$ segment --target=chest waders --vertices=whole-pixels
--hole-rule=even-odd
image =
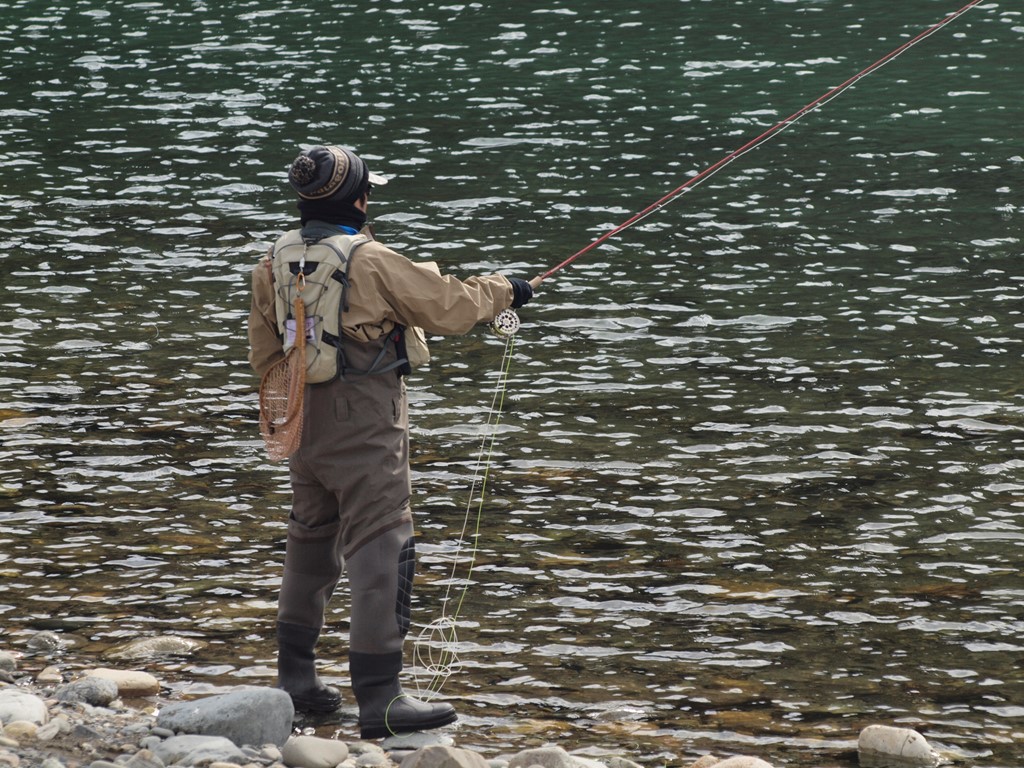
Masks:
[[[317,678],[315,648],[323,626],[326,608],[344,568],[348,574],[351,597],[349,660],[353,693],[359,705],[360,736],[367,739],[439,727],[454,722],[457,716],[451,705],[423,702],[407,695],[400,684],[405,636],[409,630],[415,561],[413,527],[408,507],[408,488],[375,488],[372,446],[380,446],[380,427],[369,426],[374,420],[335,421],[339,388],[357,390],[404,391],[394,380],[372,387],[366,377],[389,372],[408,373],[403,330],[400,325],[380,340],[380,345],[344,339],[342,320],[349,301],[349,269],[366,237],[342,235],[306,239],[297,231],[286,234],[275,245],[272,264],[278,325],[288,352],[300,332],[306,334],[307,381],[315,384],[308,406],[311,417],[306,448],[318,456],[344,442],[355,442],[370,467],[351,468],[358,489],[348,488],[338,498],[365,517],[378,505],[401,511],[401,517],[373,531],[342,560],[340,552],[345,539],[339,502],[327,502],[340,472],[329,462],[313,471],[302,458],[292,467],[293,503],[279,603],[277,630],[279,685],[290,694],[297,711],[330,712],[341,706],[341,694]],[[297,328],[290,311],[296,292],[300,292],[309,316],[304,328]],[[394,435],[407,437],[404,416]],[[309,492],[324,499],[310,508]],[[398,463],[408,468],[407,448]],[[370,483],[358,481],[368,471]],[[394,344],[394,358],[387,354]]]
[[[405,361],[400,345],[403,330],[399,325],[382,339],[379,350],[369,367],[361,370],[350,365],[346,354],[343,327],[344,312],[348,310],[350,284],[348,275],[355,249],[369,240],[363,236],[338,235],[324,238],[304,237],[301,231],[288,232],[275,243],[271,261],[277,323],[286,355],[296,343],[299,333],[306,334],[306,382],[319,385],[347,377],[380,374],[395,370],[402,374]],[[343,701],[338,689],[322,684],[317,674],[315,649],[322,627],[325,608],[342,573],[343,563],[338,551],[337,526],[326,526],[310,537],[295,538],[289,526],[285,571],[280,594],[277,628],[278,658],[278,685],[289,693],[297,712],[327,713],[337,710]],[[303,328],[298,327],[292,311],[296,294],[302,297],[307,316]],[[381,365],[390,344],[395,344],[397,361]]]

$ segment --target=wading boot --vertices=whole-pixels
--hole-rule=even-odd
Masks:
[[[366,542],[347,557],[351,597],[350,649],[349,654],[352,688],[358,704],[361,737],[365,739],[382,738],[396,733],[426,730],[448,725],[458,718],[451,705],[423,702],[405,694],[399,681],[403,665],[403,643],[410,626],[412,589],[415,567],[415,549],[412,524],[408,522],[385,531]]]
[[[278,621],[277,628],[278,650],[278,686],[290,695],[296,712],[315,713],[332,713],[340,707],[342,698],[338,690],[323,684],[316,674],[314,648],[320,633],[319,629]]]
[[[427,730],[444,726],[457,721],[457,713],[451,705],[424,702],[410,696],[404,692],[399,681],[399,676],[402,669],[402,652],[386,654],[370,654],[354,652],[349,653],[352,688],[358,704],[360,733],[362,739],[384,738],[395,734]]]

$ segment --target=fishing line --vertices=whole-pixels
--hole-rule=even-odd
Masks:
[[[861,80],[887,64],[920,42],[929,37],[982,2],[984,0],[972,0],[968,4],[922,32],[837,86],[782,120],[764,132],[689,179],[684,183],[598,238],[560,263],[537,276],[530,281],[535,288],[545,279],[569,265],[599,245],[661,209],[710,178],[732,162],[765,143],[809,113],[821,107],[840,95]]]
[[[492,328],[496,334],[505,339],[505,348],[475,464],[464,517],[454,553],[451,573],[442,603],[441,615],[423,628],[415,642],[413,650],[414,667],[427,673],[429,679],[425,685],[420,685],[417,675],[417,690],[419,697],[427,700],[438,695],[445,682],[461,665],[458,654],[457,626],[463,603],[469,591],[477,556],[487,487],[494,448],[502,413],[514,348],[514,336],[519,327],[519,318],[512,310],[505,310],[493,321]],[[466,563],[466,574],[460,577],[458,572],[461,563]],[[454,590],[461,584],[461,590],[455,595]],[[475,498],[476,502],[475,515],[473,508]]]

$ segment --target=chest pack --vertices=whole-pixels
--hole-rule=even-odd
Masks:
[[[356,248],[370,240],[364,235],[339,234],[317,240],[303,238],[300,229],[284,235],[274,244],[271,267],[275,292],[275,307],[278,330],[283,340],[283,350],[286,356],[296,343],[298,333],[305,333],[306,381],[312,384],[327,382],[350,375],[379,374],[396,370],[401,374],[408,373],[408,363],[404,353],[403,328],[399,326],[381,338],[380,350],[368,369],[355,369],[348,364],[344,349],[343,314],[347,311],[350,288],[348,273]],[[305,328],[297,328],[294,311],[296,297],[300,297],[305,307]],[[396,359],[387,363],[383,361],[391,344],[396,347]]]

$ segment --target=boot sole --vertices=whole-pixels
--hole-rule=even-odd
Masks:
[[[390,724],[382,722],[367,724],[360,724],[360,738],[365,739],[385,738],[402,733],[408,733],[434,729],[448,725],[457,721],[458,717],[457,712],[450,711],[432,719],[428,719],[408,722],[395,722]]]

